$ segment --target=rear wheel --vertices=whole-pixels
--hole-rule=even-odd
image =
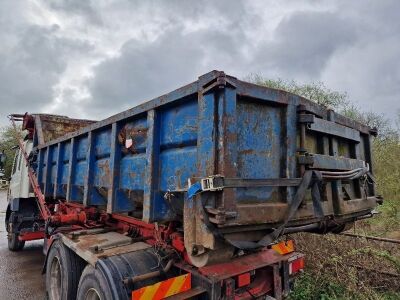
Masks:
[[[77,300],[104,300],[113,299],[113,297],[106,279],[103,275],[99,270],[92,267],[91,265],[87,265],[84,270],[80,279],[77,295]]]
[[[60,241],[55,241],[51,247],[48,255],[46,267],[46,291],[49,300],[71,300],[76,299],[76,294],[79,281],[83,269],[86,263],[78,256],[68,248]]]

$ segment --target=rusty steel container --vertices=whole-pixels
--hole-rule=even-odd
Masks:
[[[269,234],[274,238],[287,232],[302,231],[324,232],[341,230],[356,219],[370,216],[378,201],[373,180],[371,160],[371,136],[375,134],[374,130],[294,94],[242,81],[218,71],[213,71],[200,77],[194,82],[167,94],[101,121],[88,123],[62,136],[49,134],[54,128],[48,124],[36,133],[33,146],[37,154],[37,176],[46,198],[55,198],[97,207],[112,214],[121,214],[150,223],[166,223],[172,221],[181,223],[187,251],[195,265],[204,265],[213,257],[230,255],[230,249],[251,247]]]

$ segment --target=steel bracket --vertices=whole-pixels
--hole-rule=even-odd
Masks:
[[[302,113],[298,115],[298,123],[304,123],[309,124],[314,123],[314,120],[315,116],[311,114],[304,114]]]

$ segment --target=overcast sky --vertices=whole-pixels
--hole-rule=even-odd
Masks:
[[[269,78],[293,79],[300,82],[322,81],[331,89],[348,92],[350,99],[363,109],[385,114],[393,119],[400,105],[400,1],[297,1],[267,1],[263,0],[245,1],[220,0],[216,1],[157,1],[55,0],[37,1],[0,0],[0,124],[7,124],[6,115],[10,113],[41,112],[60,114],[81,118],[102,119],[193,81],[200,75],[214,69],[222,70],[241,79],[254,72]]]

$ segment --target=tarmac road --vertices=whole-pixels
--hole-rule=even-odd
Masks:
[[[10,300],[15,299],[36,299],[40,300],[45,299],[45,286],[44,277],[41,273],[44,260],[44,256],[42,253],[42,241],[27,242],[23,250],[19,252],[12,252],[8,250],[7,241],[7,233],[4,226],[7,203],[6,194],[6,190],[0,190],[0,299]]]

